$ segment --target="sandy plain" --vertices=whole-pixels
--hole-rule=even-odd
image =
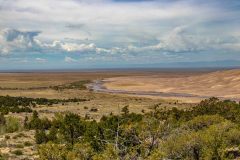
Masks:
[[[193,106],[203,98],[199,97],[167,96],[163,97],[158,95],[158,96],[135,94],[128,94],[127,91],[150,92],[158,92],[171,93],[171,92],[213,96],[225,96],[225,98],[232,97],[239,98],[240,88],[240,70],[217,71],[211,70],[138,70],[115,70],[113,71],[97,71],[75,72],[68,72],[16,73],[0,73],[0,96],[17,96],[37,98],[59,99],[80,98],[89,99],[89,101],[79,102],[71,102],[63,104],[61,103],[50,106],[41,105],[31,108],[38,111],[40,117],[46,117],[51,119],[56,113],[63,112],[72,112],[78,114],[84,118],[87,116],[91,119],[99,120],[103,115],[107,115],[111,113],[116,114],[121,114],[121,108],[128,105],[130,112],[141,113],[152,111],[155,106],[166,108],[166,109],[174,107],[185,109]],[[18,132],[0,135],[0,152],[9,155],[10,159],[35,159],[37,146],[34,140],[34,131],[29,131],[21,130]],[[72,89],[66,88],[59,90],[54,89],[49,86],[63,85],[82,80],[99,81],[105,81],[104,85],[109,90],[121,90],[121,93],[96,91],[89,89]],[[25,116],[31,117],[32,113],[10,113],[6,116],[12,116],[24,120]],[[24,155],[18,156],[13,153],[17,150],[21,150]],[[93,107],[96,111],[92,112]]]
[[[135,92],[137,93],[142,92],[146,93],[147,92],[165,93],[172,94],[179,94],[174,98],[181,98],[181,93],[183,98],[185,94],[190,95],[189,99],[196,98],[205,98],[214,96],[220,98],[227,99],[240,100],[240,69],[234,69],[232,70],[214,71],[209,73],[193,74],[191,75],[183,74],[180,76],[164,76],[156,74],[155,75],[139,76],[116,77],[110,78],[106,78],[104,81],[104,87],[110,90],[127,91]]]
[[[38,106],[32,109],[39,111],[41,117],[53,117],[55,113],[62,112],[73,112],[78,114],[84,117],[87,115],[93,119],[99,120],[103,116],[112,113],[116,114],[120,114],[121,110],[124,106],[128,105],[131,112],[140,113],[150,111],[155,104],[160,104],[164,107],[184,107],[190,105],[183,105],[186,103],[181,103],[175,104],[176,100],[169,98],[167,100],[160,98],[156,98],[145,96],[123,94],[105,93],[92,91],[87,89],[83,90],[77,89],[70,89],[54,90],[48,86],[55,86],[83,80],[102,80],[106,78],[120,77],[139,76],[150,76],[154,74],[162,75],[167,76],[172,76],[174,75],[171,73],[156,71],[145,71],[139,70],[135,71],[124,71],[120,70],[118,71],[99,71],[77,72],[53,72],[45,73],[47,72],[39,73],[0,73],[0,96],[4,96],[8,95],[17,97],[17,96],[37,98],[60,99],[76,98],[80,98],[89,99],[89,101],[82,102],[76,103],[58,104],[51,106]],[[20,118],[25,118],[26,113],[22,113],[18,114],[9,114]],[[183,72],[173,76],[192,75],[197,73],[187,73]],[[97,108],[97,112],[91,112],[91,108]]]

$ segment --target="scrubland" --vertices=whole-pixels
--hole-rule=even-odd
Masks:
[[[140,84],[145,75],[142,85],[155,85],[155,90],[162,87],[168,87],[172,81],[173,88],[177,88],[177,80],[180,88],[189,81],[190,89],[199,79],[199,85],[204,82],[209,85],[205,92],[211,93],[210,81],[216,86],[217,79],[222,81],[222,86],[226,82],[234,83],[239,79],[238,71],[234,71],[214,72],[209,73],[201,72],[176,73],[172,72],[163,73],[153,72],[97,72],[75,73],[2,73],[0,77],[0,146],[0,154],[2,159],[65,159],[69,160],[76,159],[154,159],[234,159],[239,158],[240,132],[239,126],[240,118],[240,106],[238,102],[226,99],[238,94],[238,89],[230,88],[224,92],[224,87],[220,89],[222,93],[220,99],[216,98],[198,98],[192,103],[185,103],[187,98],[177,97],[146,96],[130,94],[101,93],[90,90],[85,86],[95,80],[111,80],[108,87],[120,87],[124,90],[133,89]],[[183,89],[173,90],[174,92],[187,91]],[[228,97],[224,93],[228,94],[232,89],[233,93]],[[212,77],[212,81],[204,79],[208,77]],[[166,85],[157,84],[161,82]],[[209,93],[209,97],[214,96]]]

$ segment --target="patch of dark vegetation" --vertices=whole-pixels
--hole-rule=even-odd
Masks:
[[[46,130],[50,128],[51,126],[51,122],[50,120],[46,118],[42,119],[40,119],[37,111],[33,111],[33,114],[30,120],[28,120],[27,116],[24,121],[24,127],[27,129],[43,129],[41,130],[45,129]]]
[[[38,151],[40,159],[48,159],[48,157],[54,157],[61,160],[65,159],[69,160],[78,158],[83,159],[171,159],[192,159],[196,160],[203,159],[234,159],[239,158],[240,152],[240,129],[239,125],[240,121],[240,104],[236,102],[227,100],[223,102],[216,98],[211,98],[201,102],[201,103],[190,109],[182,110],[175,108],[169,110],[156,106],[151,112],[142,114],[130,113],[127,105],[122,108],[122,114],[118,115],[113,115],[103,116],[99,122],[92,120],[91,122],[88,118],[84,118],[72,113],[68,113],[56,115],[52,120],[40,119],[35,111],[30,120],[26,123],[28,128],[35,129],[35,135],[36,143],[39,144]]]
[[[24,145],[22,144],[17,144],[16,143],[15,148],[24,148]]]
[[[25,141],[24,144],[24,146],[28,147],[33,145],[31,142],[27,141]]]
[[[50,106],[55,104],[64,103],[75,102],[79,102],[88,101],[88,99],[81,99],[77,98],[69,99],[54,99],[40,98],[36,98],[18,97],[4,96],[0,96],[0,113],[4,114],[8,114],[10,112],[14,113],[27,112],[32,112],[32,111],[31,107],[35,107],[38,105],[45,105]]]
[[[0,90],[42,90],[50,88],[48,87],[35,87],[23,88],[19,88],[5,87],[0,87]]]
[[[19,131],[22,129],[21,123],[18,118],[10,116],[5,117],[3,114],[0,114],[0,119],[5,120],[1,122],[0,127],[0,134],[9,133],[11,133]],[[6,139],[11,137],[6,135],[5,139],[6,137]]]
[[[23,133],[20,133],[16,134],[14,137],[13,135],[13,139],[19,139],[17,138],[28,137]]]
[[[90,112],[98,112],[100,110],[94,107],[90,109]]]
[[[23,154],[22,150],[18,150],[20,149],[12,151],[12,153],[18,156],[23,155]]]
[[[92,82],[89,80],[80,80],[82,81],[71,82],[73,83],[66,84],[55,86],[51,86],[49,87],[55,90],[71,89],[73,89],[85,90],[87,89],[86,84],[88,84]]]

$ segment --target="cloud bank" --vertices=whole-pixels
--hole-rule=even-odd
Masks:
[[[227,60],[231,59],[240,60],[240,22],[239,18],[240,12],[240,2],[233,0],[226,1],[222,0],[213,0],[210,2],[206,0],[179,0],[165,1],[160,0],[146,1],[141,0],[127,1],[123,0],[119,1],[113,0],[43,0],[39,1],[17,0],[0,1],[0,58],[4,59],[5,65],[13,59],[15,64],[16,59],[28,63],[32,61],[42,61],[39,58],[45,59],[45,63],[49,65],[57,64],[66,66],[72,63],[105,65],[107,63],[113,65],[122,63],[126,65],[136,63],[151,63],[206,60]]]

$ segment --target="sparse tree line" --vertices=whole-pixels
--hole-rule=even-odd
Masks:
[[[196,160],[205,159],[219,160],[224,159],[232,159],[240,157],[239,144],[240,146],[240,130],[239,126],[240,120],[240,104],[232,101],[221,101],[216,98],[211,98],[203,101],[195,107],[185,110],[180,110],[176,108],[169,110],[160,108],[159,105],[154,106],[154,110],[149,113],[142,114],[129,113],[128,107],[123,107],[121,115],[115,115],[103,116],[99,122],[86,120],[77,115],[72,113],[58,114],[51,120],[39,118],[37,112],[33,112],[33,116],[25,120],[25,128],[37,130],[35,135],[36,143],[39,144],[38,151],[40,159],[46,159],[69,160],[76,159],[97,160],[104,159],[108,160],[117,159],[121,160],[134,159],[149,159],[154,160],[159,159],[192,159]]]
[[[50,88],[56,90],[71,89],[76,89],[83,90],[87,89],[86,84],[91,83],[91,81],[89,80],[80,80],[82,81],[78,81],[67,84],[60,85],[54,86],[50,86]]]
[[[81,99],[77,98],[69,99],[54,99],[40,98],[36,98],[18,97],[4,96],[0,96],[0,113],[4,114],[8,114],[10,112],[16,113],[25,112],[32,112],[32,107],[36,107],[38,105],[46,105],[50,106],[54,104],[73,102],[79,102],[88,101],[88,99]]]

